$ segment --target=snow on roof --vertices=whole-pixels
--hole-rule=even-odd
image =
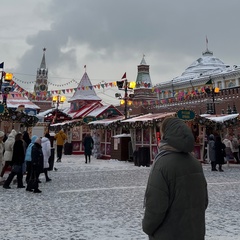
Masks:
[[[203,114],[199,116],[202,117],[206,118],[215,122],[219,122],[223,123],[224,122],[238,117],[239,115],[240,114],[235,114],[223,115],[219,115],[219,116],[207,114]]]
[[[102,101],[100,100],[102,99],[97,96],[93,86],[86,72],[85,72],[77,88],[77,90],[74,94],[69,100],[68,102],[70,102],[76,100],[97,100]]]
[[[32,102],[25,96],[23,96],[19,93],[15,92],[10,92],[12,93],[8,94],[7,101],[7,107],[12,108],[18,108],[19,105],[24,105],[25,107],[25,109],[40,109],[40,107],[39,107]],[[2,95],[0,95],[0,99],[2,102]]]
[[[219,59],[214,56],[212,52],[207,49],[206,50],[206,51],[202,53],[202,56],[195,61],[183,72],[181,76],[174,78],[173,81],[176,82],[185,80],[190,79],[197,78],[201,76],[210,76],[210,75],[226,71],[228,70],[227,65],[225,64]]]
[[[72,119],[74,120],[70,120],[59,123],[51,124],[51,128],[53,126],[63,126],[63,125],[76,122],[81,121],[80,119]]]
[[[91,112],[87,115],[89,116],[96,117],[111,106],[112,105],[105,105],[100,107],[99,107],[95,109]]]
[[[55,109],[49,109],[47,110],[46,110],[42,112],[41,111],[38,115],[37,113],[37,117],[44,117],[48,114],[50,113]]]
[[[116,122],[120,120],[120,121],[124,119],[124,116],[118,116],[113,118],[100,120],[93,121],[88,123],[90,126],[90,124],[94,125],[101,124],[105,126],[106,126],[114,122]]]
[[[176,114],[176,112],[169,112],[167,113],[159,113],[153,114],[151,113],[135,117],[127,119],[122,121],[123,123],[126,122],[136,122],[138,121],[143,122],[150,121],[155,119],[159,119],[171,116],[175,116]]]
[[[114,138],[128,137],[131,137],[131,134],[120,134],[112,136]]]

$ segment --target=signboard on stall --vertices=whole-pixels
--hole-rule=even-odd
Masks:
[[[177,113],[177,117],[185,121],[190,121],[194,119],[196,115],[194,111],[190,110],[179,110]]]

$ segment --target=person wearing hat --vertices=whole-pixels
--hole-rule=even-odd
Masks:
[[[15,142],[13,148],[12,163],[12,167],[11,172],[8,177],[4,183],[3,188],[8,189],[12,188],[10,186],[10,185],[15,175],[17,175],[17,188],[25,188],[25,186],[23,186],[23,174],[22,167],[24,162],[25,154],[25,149],[24,144],[21,133],[17,133],[15,137]]]
[[[5,134],[3,133],[5,132],[0,131],[0,173],[2,171],[3,159],[4,146],[3,139]],[[1,181],[2,181],[2,177],[0,180]]]
[[[148,181],[145,196],[145,210],[142,225],[143,231],[148,235],[150,240],[158,239],[165,240],[169,240],[182,239],[187,240],[194,239],[203,240],[205,235],[205,213],[208,203],[207,183],[203,171],[201,164],[192,154],[194,147],[194,137],[190,128],[179,118],[172,117],[165,118],[161,125],[161,138],[159,152],[156,157],[151,170]]]
[[[3,178],[5,172],[12,164],[13,148],[15,141],[15,137],[17,133],[13,128],[12,130],[8,136],[7,139],[4,144],[5,150],[4,154],[3,159],[5,163],[3,167],[1,172],[0,177]]]
[[[40,193],[43,191],[39,190],[39,182],[38,180],[39,176],[43,171],[43,163],[44,159],[42,149],[41,142],[41,138],[37,138],[33,146],[32,147],[31,156],[32,172],[30,178],[30,179],[28,182],[26,190],[29,191],[33,191],[33,193]]]

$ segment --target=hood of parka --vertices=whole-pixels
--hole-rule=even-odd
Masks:
[[[194,148],[194,141],[195,143],[194,137],[191,130],[185,123],[185,122],[178,118],[171,118],[166,121],[166,125],[162,129],[162,143],[164,143],[168,144],[176,149],[180,152],[192,152]]]

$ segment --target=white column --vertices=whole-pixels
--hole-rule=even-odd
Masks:
[[[238,76],[235,80],[235,84],[236,82],[235,86],[239,86],[239,79]]]
[[[225,79],[224,79],[221,81],[222,85],[222,89],[225,89]]]

